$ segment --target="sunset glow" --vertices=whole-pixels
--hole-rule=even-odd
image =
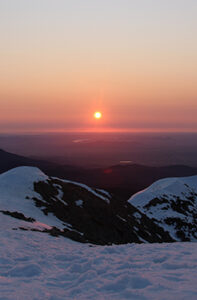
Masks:
[[[61,1],[44,0],[42,1],[10,0],[0,2],[0,33],[1,37],[0,62],[0,131],[4,132],[77,130],[98,130],[98,121],[96,126],[94,120],[102,117],[93,117],[93,112],[96,106],[106,115],[102,120],[102,130],[114,129],[121,130],[125,129],[143,131],[150,130],[172,131],[197,131],[197,38],[197,0],[182,1],[178,0],[155,1],[139,0],[130,1],[126,0],[108,1],[93,1],[89,0]]]
[[[102,116],[101,112],[95,112],[94,115],[95,120],[96,119],[100,119]]]

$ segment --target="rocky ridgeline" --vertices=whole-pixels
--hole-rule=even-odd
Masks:
[[[197,176],[191,176],[193,177],[177,178],[170,178],[164,179],[157,181],[144,191],[138,193],[130,198],[128,202],[137,208],[148,217],[156,224],[168,232],[172,239],[176,241],[197,241]]]
[[[39,231],[56,236],[63,236],[80,242],[104,245],[132,243],[142,243],[146,242],[153,243],[180,241],[188,241],[196,239],[196,223],[195,221],[197,213],[195,181],[197,181],[197,177],[193,177],[174,179],[165,179],[169,182],[167,184],[160,180],[147,189],[135,195],[127,202],[102,190],[91,188],[83,184],[78,183],[61,179],[48,177],[37,168],[29,167],[19,167],[0,175],[0,212],[6,215],[21,221],[21,225],[12,228],[16,230],[28,230]],[[177,179],[179,182],[177,186]]]
[[[83,242],[87,242],[104,245],[105,244],[122,244],[134,242],[138,243],[146,241],[149,242],[153,242],[172,241],[167,232],[166,232],[132,205],[121,200],[103,191],[96,189],[91,189],[86,186],[71,182],[67,182],[57,179],[50,179],[45,182],[39,182],[34,184],[35,191],[41,196],[42,200],[33,198],[35,205],[39,207],[46,215],[52,214],[63,223],[67,225],[62,231],[57,233],[77,240]]]

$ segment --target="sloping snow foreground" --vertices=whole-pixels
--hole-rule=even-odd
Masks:
[[[148,299],[197,299],[196,275],[197,269],[197,243],[148,244],[130,244],[118,246],[93,246],[86,244],[77,243],[62,237],[57,238],[43,233],[37,232],[13,230],[12,228],[22,226],[25,221],[17,220],[1,214],[0,223],[0,299],[20,300],[39,299],[53,300],[74,299]]]
[[[95,246],[77,243],[62,237],[53,237],[45,233],[31,231],[15,230],[21,228],[27,227],[27,222],[0,213],[0,300],[35,300],[44,299],[48,300],[79,299],[97,299],[102,300],[119,299],[148,300],[153,299],[158,300],[163,299],[197,299],[196,275],[197,271],[197,243],[148,244],[130,244],[118,246]],[[20,172],[25,172],[25,176],[18,176],[16,181],[16,169],[1,175],[0,195],[1,209],[16,210],[26,194],[34,194],[32,187],[32,175],[34,181],[44,180],[48,179],[37,169],[28,169],[21,168]],[[28,205],[23,207],[23,214],[32,212],[32,217],[36,216],[39,221],[44,223],[29,224],[30,228],[34,226],[48,226],[47,220],[35,206],[35,212],[30,202],[26,201]],[[21,195],[15,195],[15,189],[18,185],[23,186],[25,190],[21,190]],[[59,221],[54,217],[54,224]]]

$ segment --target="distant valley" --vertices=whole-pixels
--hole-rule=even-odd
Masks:
[[[16,167],[23,166],[32,166],[37,167],[48,175],[80,182],[96,188],[101,188],[113,193],[117,196],[124,200],[126,200],[135,193],[147,187],[158,179],[169,177],[180,177],[196,175],[197,173],[197,168],[181,165],[175,165],[159,167],[145,166],[136,164],[126,165],[117,165],[104,168],[99,168],[91,169],[68,165],[62,165],[55,163],[42,160],[38,160],[18,155],[1,150],[0,151],[0,173],[2,173]]]

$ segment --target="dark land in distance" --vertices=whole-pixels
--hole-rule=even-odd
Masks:
[[[105,189],[116,194],[122,198],[127,199],[134,193],[145,188],[153,182],[161,178],[167,177],[188,176],[197,174],[197,161],[196,157],[197,149],[197,133],[52,133],[48,134],[28,134],[24,135],[4,134],[0,134],[0,149],[5,150],[0,152],[0,173],[12,168],[21,165],[33,165],[38,167],[49,175],[56,176],[85,183],[91,186]],[[12,153],[20,156],[12,155]]]

